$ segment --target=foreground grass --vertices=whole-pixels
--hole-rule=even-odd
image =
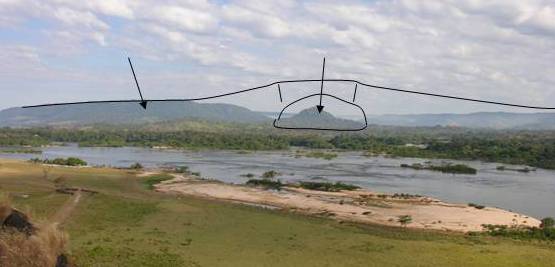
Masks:
[[[69,232],[70,252],[79,266],[551,266],[555,260],[555,244],[543,242],[514,241],[510,239],[437,233],[375,226],[360,226],[344,224],[329,220],[193,198],[159,194],[148,189],[153,177],[137,178],[133,172],[117,170],[85,168],[54,168],[45,176],[41,166],[12,161],[0,161],[0,191],[12,193],[14,204],[22,208],[28,207],[34,211],[36,217],[48,218],[69,196],[53,193],[53,184],[49,181],[63,175],[69,185],[86,187],[100,193],[84,197],[64,227]]]

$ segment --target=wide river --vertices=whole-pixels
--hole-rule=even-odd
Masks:
[[[434,197],[445,201],[459,203],[474,203],[498,207],[541,218],[555,215],[555,171],[539,169],[528,173],[522,173],[514,171],[499,171],[495,168],[501,164],[472,161],[448,161],[464,163],[477,169],[478,175],[456,175],[424,170],[416,170],[400,168],[400,163],[423,163],[427,159],[403,158],[367,157],[358,152],[341,152],[337,158],[330,160],[301,157],[296,159],[294,151],[270,152],[260,152],[243,154],[232,151],[181,151],[140,148],[89,148],[73,146],[45,147],[42,154],[0,154],[0,158],[12,158],[27,159],[35,157],[52,159],[58,157],[80,157],[92,165],[102,165],[118,167],[127,167],[136,161],[148,167],[171,166],[188,166],[191,170],[200,172],[203,177],[215,179],[230,183],[243,183],[249,179],[241,175],[249,173],[259,176],[266,171],[275,170],[282,174],[279,179],[283,181],[317,180],[340,181],[360,186],[377,192],[418,194]],[[511,166],[515,168],[522,166]]]

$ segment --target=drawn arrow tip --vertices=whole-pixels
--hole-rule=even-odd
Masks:
[[[318,105],[316,106],[319,113],[321,113],[324,108],[324,106],[320,105]]]
[[[140,104],[143,108],[144,109],[146,110],[147,108],[147,103],[149,102],[145,101],[141,101]]]

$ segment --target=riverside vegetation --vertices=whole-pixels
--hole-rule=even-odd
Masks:
[[[363,151],[369,155],[382,154],[403,157],[457,159],[466,160],[478,160],[511,164],[518,164],[555,170],[555,135],[553,131],[511,131],[475,130],[443,127],[423,128],[397,127],[371,127],[362,133],[344,134],[324,133],[318,134],[300,131],[279,131],[268,127],[196,122],[192,127],[180,129],[163,125],[139,127],[135,126],[98,126],[93,129],[87,128],[68,129],[48,128],[15,129],[5,128],[0,129],[0,146],[36,146],[47,145],[53,142],[74,142],[84,146],[139,146],[152,147],[161,146],[191,149],[205,148],[212,149],[234,149],[242,151],[255,150],[280,150],[292,147],[300,147],[316,149],[338,149]],[[326,158],[328,155],[312,155]]]

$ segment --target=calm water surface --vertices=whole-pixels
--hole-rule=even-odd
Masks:
[[[72,156],[82,158],[91,165],[105,165],[119,167],[126,167],[136,162],[148,167],[167,166],[189,166],[191,170],[201,172],[202,176],[232,183],[243,183],[248,179],[240,175],[250,173],[258,176],[269,170],[275,170],[283,174],[278,178],[284,181],[317,180],[340,181],[353,184],[379,192],[420,194],[437,198],[450,202],[482,204],[499,207],[540,218],[555,215],[555,171],[539,169],[535,172],[525,173],[495,170],[500,164],[471,161],[448,161],[464,163],[478,169],[478,175],[455,175],[423,170],[418,171],[398,167],[402,163],[421,163],[428,160],[409,158],[364,157],[358,152],[340,152],[338,157],[332,160],[308,158],[294,158],[294,152],[260,152],[245,154],[229,151],[204,151],[200,152],[159,150],[143,148],[82,148],[75,146],[42,148],[43,154],[0,154],[0,157],[26,159],[35,157],[46,158],[67,157]]]

